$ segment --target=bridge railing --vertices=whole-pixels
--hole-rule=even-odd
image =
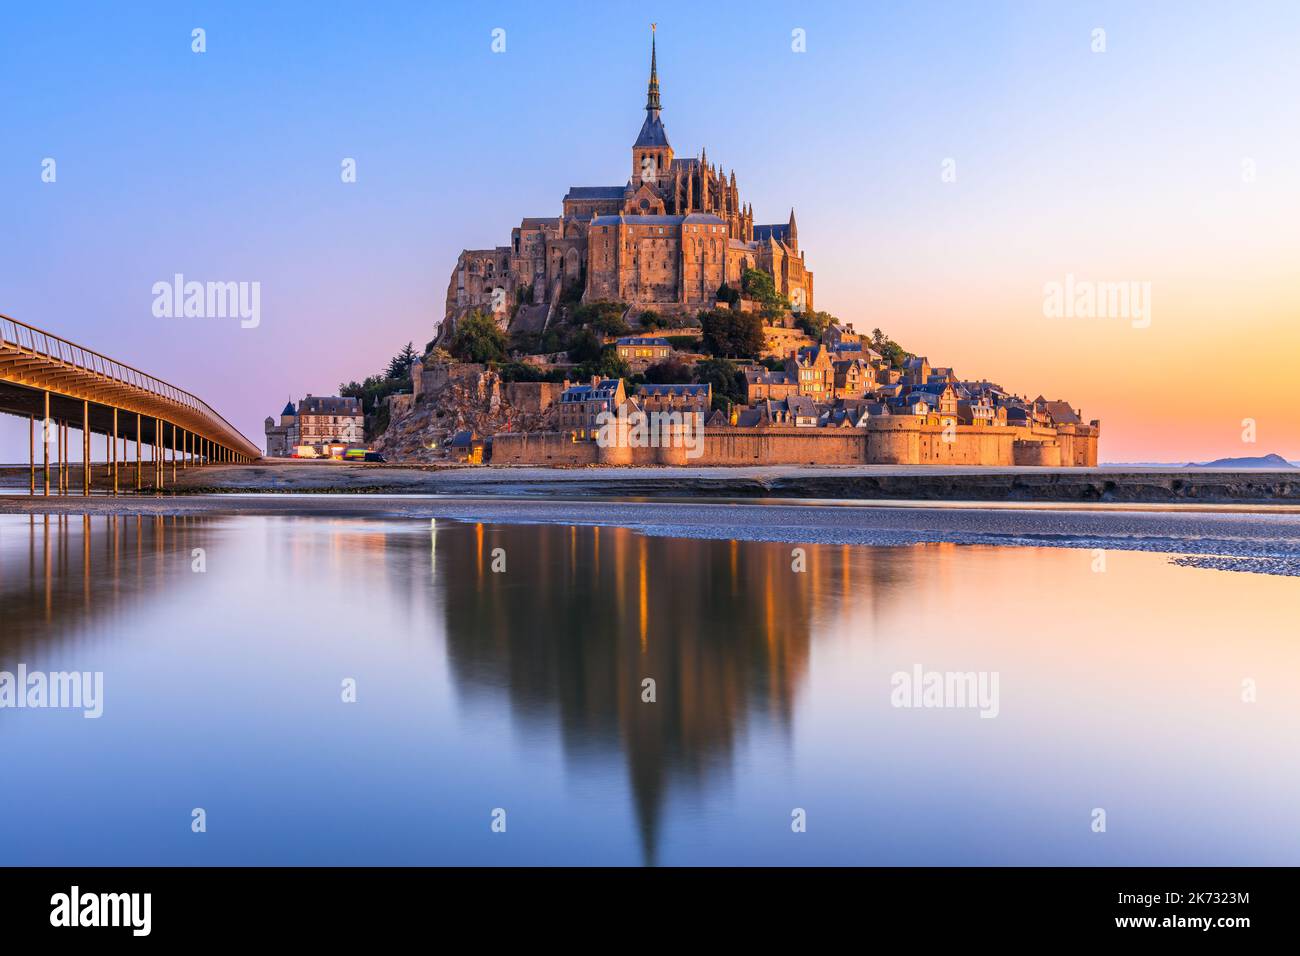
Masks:
[[[113,381],[160,397],[205,415],[222,424],[235,436],[244,438],[237,430],[209,405],[195,395],[123,363],[7,316],[0,315],[0,341],[6,346],[61,363],[66,366],[94,373]]]

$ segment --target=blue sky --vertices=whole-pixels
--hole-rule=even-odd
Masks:
[[[1300,458],[1300,417],[1277,395],[1244,386],[1218,422],[1210,405],[1156,442],[1149,415],[1185,413],[1170,384],[1202,374],[1227,323],[1243,347],[1295,346],[1300,177],[1300,5],[1287,3],[535,4],[268,3],[8,4],[0,15],[0,85],[5,146],[0,152],[0,311],[146,369],[207,399],[253,440],[288,396],[326,393],[379,369],[402,344],[431,338],[458,251],[505,243],[523,215],[557,215],[567,186],[623,183],[644,103],[650,20],[657,20],[665,126],[675,150],[732,166],[759,222],[784,221],[795,205],[820,307],[866,327],[879,325],[932,361],[1024,391],[1059,394],[1105,422],[1103,459],[1239,454],[1237,420],[1252,414],[1280,453]],[[1044,327],[1041,286],[1064,273],[1155,280],[1166,312],[1144,339],[1120,328]],[[151,285],[180,273],[193,280],[261,282],[262,324],[153,317]],[[0,422],[0,460],[25,456],[24,423]],[[1128,378],[1116,384],[1115,354],[1132,355]],[[1260,172],[1247,191],[1239,171],[1247,156]],[[357,160],[357,183],[340,182],[340,162]],[[943,159],[956,159],[957,182],[939,182]],[[192,28],[206,29],[207,52],[191,52]],[[40,181],[44,158],[57,160],[57,182]],[[1106,29],[1106,53],[1089,50],[1094,28]],[[492,29],[506,29],[506,53],[492,53]],[[793,29],[806,30],[807,53],[791,51]]]

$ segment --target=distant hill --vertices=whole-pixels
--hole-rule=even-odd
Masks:
[[[1270,470],[1283,469],[1293,469],[1297,467],[1284,458],[1276,454],[1269,454],[1264,456],[1223,458],[1208,462],[1201,463],[1189,462],[1186,467],[1193,468],[1266,469]]]

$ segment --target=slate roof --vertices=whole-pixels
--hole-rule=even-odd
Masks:
[[[617,225],[621,223],[631,225],[679,225],[686,217],[674,215],[607,215],[595,216],[591,221],[591,225]]]
[[[649,383],[638,386],[638,393],[649,395],[703,395],[708,396],[711,392],[711,385],[707,383],[679,384],[654,384]]]
[[[659,337],[635,336],[625,336],[617,340],[616,345],[623,346],[652,346],[671,347],[671,344],[665,338]]]
[[[572,385],[561,394],[560,402],[580,402],[595,399],[611,397],[616,391],[619,383],[619,379],[606,379],[599,382],[597,386],[588,385]]]
[[[363,413],[359,400],[352,397],[309,397],[300,402],[299,409],[301,414],[322,415],[359,416]]]
[[[743,373],[748,384],[764,384],[768,385],[779,384],[793,384],[794,380],[789,373],[782,371],[774,371],[764,368],[759,369],[748,369]]]
[[[789,241],[789,226],[787,222],[782,224],[753,225],[753,236],[756,241],[763,241],[771,238],[781,242]]]
[[[636,141],[632,146],[636,147],[666,147],[670,146],[662,121],[659,110],[647,110],[647,115]]]
[[[789,396],[785,401],[786,406],[792,418],[801,417],[817,419],[820,415],[816,404],[811,397],[802,395]]]
[[[625,194],[625,186],[571,186],[563,199],[567,200],[609,200],[616,199],[621,200]]]
[[[1044,404],[1053,421],[1058,424],[1080,424],[1081,420],[1073,408],[1066,401],[1056,400],[1054,401],[1046,401]]]

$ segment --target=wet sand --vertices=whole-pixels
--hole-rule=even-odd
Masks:
[[[1121,466],[1081,469],[939,467],[866,465],[861,466],[675,467],[653,468],[570,468],[444,465],[424,466],[297,461],[265,461],[247,465],[218,465],[178,471],[174,484],[168,473],[164,491],[180,495],[200,495],[277,493],[363,495],[383,494],[492,495],[535,497],[765,498],[1009,502],[1147,503],[1271,503],[1300,505],[1300,471],[1244,471]],[[0,485],[12,492],[26,490],[26,468],[0,468]],[[97,465],[94,486],[103,489],[108,470]],[[74,467],[73,490],[80,489],[80,471]],[[122,487],[134,484],[123,471]]]

